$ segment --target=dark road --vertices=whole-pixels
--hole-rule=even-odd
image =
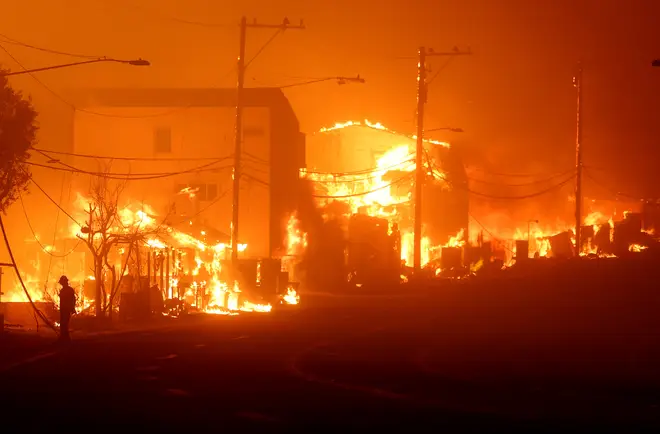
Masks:
[[[240,430],[245,432],[335,429],[357,427],[407,427],[416,433],[445,427],[446,432],[516,431],[553,432],[568,428],[658,427],[660,396],[657,381],[657,366],[646,361],[631,367],[629,358],[613,355],[606,360],[595,344],[586,349],[580,339],[552,334],[544,338],[521,331],[514,335],[498,330],[449,329],[432,304],[415,300],[339,301],[334,308],[311,308],[267,314],[196,318],[167,328],[76,340],[63,349],[42,351],[43,356],[1,372],[3,425],[24,432],[60,427],[72,431],[119,426],[146,427],[166,432],[195,427]],[[617,340],[612,334],[603,341]]]

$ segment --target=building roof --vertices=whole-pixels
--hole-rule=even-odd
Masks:
[[[77,108],[103,107],[219,107],[232,107],[236,105],[236,88],[102,88],[96,89],[76,90],[71,93]],[[288,100],[280,88],[260,87],[262,88],[244,88],[244,104],[248,107],[275,107],[292,109]]]

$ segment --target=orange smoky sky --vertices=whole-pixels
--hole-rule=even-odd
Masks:
[[[583,59],[585,74],[584,144],[585,164],[606,168],[611,183],[636,194],[655,194],[653,162],[657,160],[657,139],[660,135],[659,112],[660,68],[651,68],[651,60],[659,55],[656,2],[641,0],[410,0],[406,1],[214,0],[25,0],[4,2],[0,22],[0,33],[22,42],[56,50],[127,59],[142,57],[152,62],[151,68],[136,68],[115,64],[100,64],[43,72],[37,76],[49,89],[65,99],[68,89],[79,87],[227,87],[235,85],[234,67],[238,51],[238,21],[242,15],[261,22],[278,23],[286,16],[294,23],[303,18],[307,28],[303,31],[288,31],[279,37],[248,67],[247,86],[281,86],[321,77],[362,75],[368,82],[339,86],[332,81],[285,90],[306,133],[337,121],[368,118],[402,132],[414,129],[417,48],[421,45],[440,51],[470,46],[475,55],[458,57],[447,64],[443,57],[430,60],[431,76],[438,74],[430,85],[426,123],[429,128],[448,126],[464,128],[463,134],[442,133],[435,137],[465,148],[466,159],[508,172],[531,170],[562,171],[574,165],[575,91],[571,84],[577,60]],[[45,131],[58,129],[57,114],[71,109],[28,75],[13,78],[11,83],[33,95]],[[68,62],[67,58],[3,42],[13,56],[28,68]],[[273,31],[260,29],[248,31],[247,58],[251,57],[270,37]],[[2,51],[0,62],[13,70],[20,67]]]

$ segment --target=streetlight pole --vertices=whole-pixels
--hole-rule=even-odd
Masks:
[[[471,51],[462,52],[457,49],[451,52],[435,52],[429,48],[428,52],[425,47],[420,47],[418,51],[418,74],[417,79],[418,83],[417,94],[417,118],[415,183],[414,206],[414,254],[413,258],[414,266],[414,271],[418,273],[421,269],[422,215],[422,199],[424,179],[426,174],[423,168],[424,138],[424,111],[427,98],[426,67],[426,59],[430,56],[450,56],[471,54]]]
[[[581,248],[582,204],[582,174],[583,170],[582,153],[582,148],[581,146],[582,138],[582,65],[581,62],[578,66],[578,70],[573,82],[577,90],[576,130],[576,176],[575,199],[575,249],[576,255],[578,258]]]
[[[238,258],[239,212],[242,141],[243,119],[243,96],[246,65],[245,60],[246,38],[247,28],[265,28],[278,29],[282,31],[289,29],[303,29],[305,28],[302,22],[298,25],[291,25],[286,17],[281,24],[258,24],[256,21],[249,25],[245,16],[242,16],[240,24],[240,28],[239,55],[237,68],[238,70],[236,110],[235,139],[234,161],[232,190],[233,190],[231,232],[231,255],[232,263],[236,264]]]
[[[64,68],[95,63],[106,62],[122,63],[134,66],[150,66],[150,62],[144,59],[128,60],[123,60],[111,58],[99,58],[90,60],[70,63],[50,66],[33,69],[18,71],[4,73],[0,73],[0,76],[4,77],[39,72],[49,70]]]

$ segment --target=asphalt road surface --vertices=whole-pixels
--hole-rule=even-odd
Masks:
[[[2,426],[10,432],[43,432],[61,428],[71,432],[98,432],[120,426],[124,431],[189,432],[200,427],[208,432],[314,432],[361,428],[404,429],[408,432],[562,432],[568,429],[629,432],[659,427],[660,401],[656,353],[634,358],[619,344],[632,338],[607,332],[598,337],[515,328],[473,327],[483,321],[451,323],[438,307],[423,299],[336,300],[333,307],[313,307],[278,313],[200,318],[159,330],[75,340],[69,345],[48,351],[0,371]],[[638,343],[648,338],[636,335]]]

